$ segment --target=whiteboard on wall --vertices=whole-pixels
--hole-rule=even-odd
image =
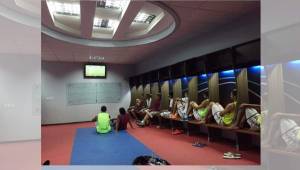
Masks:
[[[121,98],[121,83],[98,83],[97,86],[97,103],[116,103],[120,102]]]
[[[75,105],[92,104],[96,104],[96,84],[94,83],[71,83],[67,85],[67,104],[70,105]]]
[[[116,103],[120,102],[121,99],[122,87],[121,83],[69,83],[67,86],[67,104],[70,105],[81,105],[88,104],[107,103]]]

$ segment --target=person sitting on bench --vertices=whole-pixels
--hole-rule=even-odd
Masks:
[[[169,99],[169,106],[168,110],[166,110],[162,111],[160,115],[163,117],[170,118],[171,114],[174,113],[174,105],[173,98],[173,94],[172,93],[168,95]]]
[[[149,109],[144,110],[145,114],[145,116],[142,121],[136,123],[140,126],[144,126],[150,124],[149,119],[156,115],[160,113],[160,109],[161,101],[161,95],[159,94],[157,94],[157,98],[151,105]]]
[[[129,121],[129,117],[124,108],[120,108],[119,110],[119,114],[116,120],[115,124],[115,128],[116,132],[120,131],[121,130],[125,130],[127,129],[127,125],[128,123],[133,130],[134,128],[130,120]]]
[[[192,101],[191,100],[190,105],[188,109],[188,115],[194,114],[193,115],[196,120],[197,120],[205,122],[207,115],[208,112],[210,108],[209,109],[210,105],[210,102],[208,98],[208,96],[206,92],[205,92],[203,93],[202,94],[203,99],[202,102],[198,105],[196,102]]]
[[[260,105],[252,104],[247,104],[243,103],[245,104],[241,104],[238,112],[236,121],[235,122],[232,126],[234,128],[244,128],[245,123],[246,121],[249,125],[251,130],[257,131],[260,130],[261,120],[262,122],[262,117],[260,113],[261,112],[261,108]]]
[[[97,119],[95,120],[97,121],[96,124],[96,129],[97,133],[103,134],[104,133],[109,133],[111,131],[110,120],[110,116],[108,112],[107,114],[107,110],[106,106],[102,106],[101,108],[101,112],[99,113],[98,114],[93,120]]]
[[[212,115],[217,124],[221,125],[222,126],[231,126],[233,123],[234,119],[236,115],[237,96],[237,90],[235,89],[233,89],[230,95],[232,102],[226,105],[225,110],[219,103],[211,102],[209,105],[209,112],[208,119],[210,119]],[[210,110],[211,108],[211,112]]]
[[[140,99],[136,99],[135,104],[135,105],[128,108],[128,112],[130,116],[136,120],[138,120],[137,114],[143,109],[142,101]]]
[[[149,109],[151,107],[152,103],[152,94],[147,93],[146,95],[146,99],[144,96],[142,101],[141,99],[141,101],[143,108],[137,113],[141,116],[144,117],[145,115],[145,110]]]
[[[175,113],[171,115],[171,118],[174,119],[178,118],[183,119],[187,119],[188,115],[187,116],[187,112],[189,101],[188,95],[187,91],[183,91],[184,95],[184,97],[182,98],[176,98],[175,105]]]

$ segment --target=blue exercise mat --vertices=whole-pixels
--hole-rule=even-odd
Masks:
[[[117,133],[113,132],[106,134],[97,134],[95,128],[79,128],[77,130],[75,140],[73,146],[71,161],[70,165],[131,165],[134,159],[139,156],[144,155],[152,155],[153,152],[142,143],[129,134],[125,131],[120,131]]]

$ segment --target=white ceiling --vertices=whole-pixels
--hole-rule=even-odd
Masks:
[[[89,62],[89,56],[100,56],[105,58],[104,63],[133,64],[140,62],[149,57],[159,51],[165,48],[170,48],[179,42],[182,43],[189,41],[195,37],[199,37],[213,31],[222,31],[222,26],[235,22],[235,20],[243,18],[243,17],[252,13],[255,18],[260,11],[260,2],[246,1],[213,1],[209,2],[205,1],[164,1],[163,3],[175,11],[180,20],[180,24],[173,34],[159,41],[145,45],[129,47],[99,48],[67,43],[50,37],[42,33],[42,59],[48,61],[86,62]],[[43,23],[52,22],[43,16],[45,11],[42,11],[42,24]],[[46,10],[44,6],[42,6],[42,10]],[[260,18],[256,19],[260,22]]]

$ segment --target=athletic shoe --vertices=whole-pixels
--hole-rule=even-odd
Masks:
[[[241,159],[241,154],[237,153],[227,152],[225,154],[224,152],[223,158],[226,159]]]
[[[239,153],[229,152],[225,152],[224,155],[230,155],[232,154],[240,156],[242,155]]]
[[[172,132],[172,135],[179,135],[183,133],[183,131],[181,130],[176,129],[176,130]]]
[[[146,125],[141,121],[137,121],[136,124],[140,127],[144,127]]]
[[[195,143],[191,146],[198,147],[202,148],[206,146],[207,146],[207,144],[197,143]]]

